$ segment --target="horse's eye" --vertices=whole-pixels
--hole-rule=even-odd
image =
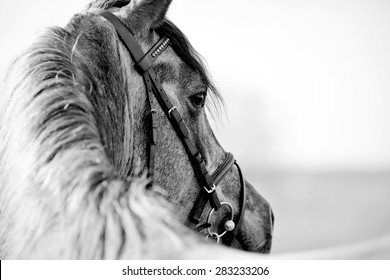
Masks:
[[[190,97],[192,103],[195,107],[202,108],[204,106],[206,98],[206,93],[198,93]]]

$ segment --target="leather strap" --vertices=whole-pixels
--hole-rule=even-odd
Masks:
[[[204,193],[200,192],[195,201],[194,205],[189,215],[189,221],[195,224],[197,224],[200,222],[201,216],[203,212],[208,200]],[[217,186],[220,181],[227,173],[230,170],[234,163],[234,158],[232,154],[230,153],[226,153],[226,158],[225,158],[223,163],[217,168],[211,176],[215,186]]]
[[[136,62],[140,61],[143,58],[144,54],[142,50],[132,34],[128,28],[114,15],[110,12],[104,10],[100,10],[96,13],[105,18],[113,24],[117,32],[131,54]]]
[[[223,178],[233,165],[235,161],[233,155],[230,153],[226,153],[226,157],[223,163],[213,172],[212,177],[214,184],[217,185],[220,181]]]
[[[215,184],[218,184],[220,180],[224,177],[234,164],[236,166],[239,174],[240,188],[240,198],[238,215],[235,226],[234,230],[226,233],[222,238],[222,242],[229,247],[232,243],[233,239],[237,236],[238,232],[242,225],[246,208],[245,209],[246,195],[246,186],[243,174],[238,164],[234,159],[232,154],[227,153],[226,157],[224,161],[217,169],[212,175],[214,179]],[[199,194],[192,209],[189,216],[189,219],[192,223],[197,224],[200,222],[200,218],[207,203],[207,199]],[[211,226],[211,224],[207,223],[199,225],[194,229],[198,231],[201,231]]]
[[[150,180],[147,185],[148,189],[152,187],[153,183],[154,173],[154,165],[155,153],[157,130],[158,127],[155,115],[156,115],[156,104],[155,100],[153,96],[153,88],[150,77],[146,71],[143,75],[143,78],[145,82],[147,94],[148,104],[149,102],[149,117],[151,126],[150,130],[149,141],[149,147],[148,170],[148,179]]]
[[[152,80],[152,83],[155,88],[154,95],[158,101],[162,109],[170,121],[178,136],[182,142],[185,149],[190,159],[195,172],[195,174],[199,183],[206,191],[202,193],[208,198],[212,207],[217,211],[220,207],[220,202],[213,186],[213,181],[206,168],[205,163],[201,155],[197,149],[194,145],[189,137],[189,133],[181,116],[174,105],[171,103],[154,71],[150,69],[146,72],[148,72]]]
[[[221,205],[214,188],[213,181],[206,168],[203,158],[190,139],[188,131],[182,118],[176,108],[170,101],[154,71],[150,66],[156,56],[152,56],[159,47],[157,44],[145,55],[132,34],[122,22],[114,15],[107,11],[99,11],[99,14],[111,22],[114,26],[123,42],[135,61],[136,61],[136,68],[140,74],[144,77],[147,88],[149,103],[152,99],[149,93],[150,86],[146,80],[150,78],[153,93],[160,105],[162,109],[169,119],[172,125],[183,144],[184,147],[187,152],[195,172],[196,177],[201,187],[203,187],[205,191],[200,192],[207,196],[211,206],[217,211]],[[149,165],[154,163],[154,145],[151,145],[149,159]],[[152,124],[152,129],[153,134],[152,138],[152,142],[155,143],[154,125]],[[158,54],[168,46],[166,44],[161,51]],[[152,170],[151,166],[148,167]],[[152,122],[154,121],[152,116]]]

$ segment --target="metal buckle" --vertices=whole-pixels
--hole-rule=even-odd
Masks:
[[[178,107],[174,106],[168,110],[168,115],[171,119],[171,113],[175,110],[177,110],[177,108]]]
[[[213,193],[216,189],[216,185],[214,183],[212,187],[210,190],[208,189],[204,186],[204,188],[208,194],[209,194]]]

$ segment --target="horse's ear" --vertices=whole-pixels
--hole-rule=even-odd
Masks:
[[[158,27],[162,21],[166,13],[171,2],[171,0],[132,0],[129,4],[120,11],[121,16],[125,18],[123,19],[128,22],[133,30],[142,33],[151,29]]]

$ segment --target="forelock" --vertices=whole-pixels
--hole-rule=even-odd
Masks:
[[[209,107],[209,109],[213,116],[215,115],[221,115],[221,112],[225,107],[223,99],[215,85],[206,67],[202,57],[193,47],[190,43],[186,37],[177,26],[167,19],[164,19],[161,25],[155,30],[160,36],[164,36],[170,38],[170,44],[173,49],[180,59],[195,72],[200,75],[203,82],[207,87],[212,94],[210,96],[212,101]]]

